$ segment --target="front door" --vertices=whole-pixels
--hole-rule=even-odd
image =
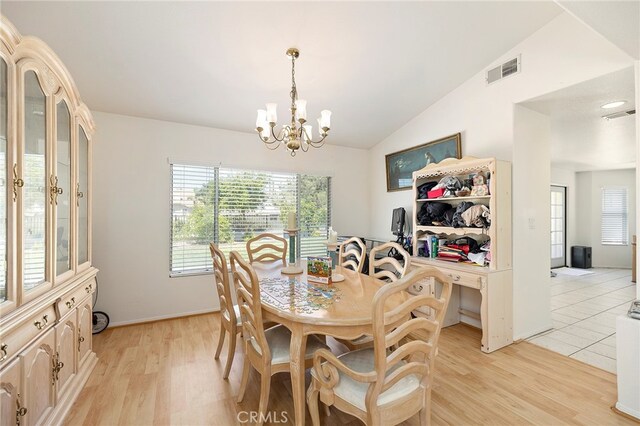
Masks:
[[[566,187],[551,185],[551,267],[554,268],[566,266]]]

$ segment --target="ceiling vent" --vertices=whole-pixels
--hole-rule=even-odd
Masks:
[[[601,117],[607,120],[608,120],[634,115],[636,112],[635,108],[634,110],[623,111],[610,114]]]
[[[521,57],[520,55],[498,66],[487,71],[486,78],[487,84],[490,84],[509,76],[519,73],[521,70]]]

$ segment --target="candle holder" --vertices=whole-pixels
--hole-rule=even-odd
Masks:
[[[298,265],[296,253],[296,237],[298,233],[299,229],[285,229],[284,231],[289,237],[289,264],[280,271],[284,274],[292,275],[299,274],[303,273],[303,269]]]
[[[337,241],[333,242],[328,240],[325,244],[327,245],[328,255],[330,256],[332,263],[332,275],[331,282],[339,282],[344,280],[344,276],[336,272],[335,273],[335,269],[338,264],[338,255],[336,251],[338,247],[339,243]]]

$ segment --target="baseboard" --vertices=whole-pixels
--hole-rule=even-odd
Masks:
[[[553,325],[549,323],[549,325],[541,327],[525,333],[520,334],[516,336],[514,335],[513,339],[514,341],[527,339],[529,338],[548,331],[553,329]]]
[[[83,363],[79,372],[77,373],[72,386],[63,398],[59,400],[46,423],[53,425],[62,425],[73,404],[83,389],[90,376],[90,375],[97,363],[97,355],[93,352],[87,356],[87,357]]]
[[[138,319],[126,321],[113,322],[109,324],[108,328],[118,327],[141,324],[165,320],[168,320],[186,317],[207,314],[212,313],[219,312],[219,309],[216,310],[212,309],[207,309],[205,310],[195,311],[159,316]]]
[[[634,421],[640,420],[640,411],[634,409],[623,405],[618,402],[613,406],[611,407],[613,411],[622,416]]]

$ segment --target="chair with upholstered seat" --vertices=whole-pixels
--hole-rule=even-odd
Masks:
[[[265,330],[263,326],[263,321],[259,282],[255,271],[251,265],[244,261],[237,251],[232,251],[230,255],[231,268],[241,314],[244,348],[244,362],[238,402],[243,400],[248,380],[249,372],[251,365],[261,376],[259,411],[258,421],[260,425],[266,417],[266,412],[269,399],[271,376],[280,372],[290,372],[290,355],[291,333],[285,326],[277,325]],[[329,349],[317,337],[310,335],[307,340],[305,359],[307,368],[312,365],[314,351],[321,349]]]
[[[363,270],[366,257],[366,247],[363,241],[357,237],[352,237],[342,242],[339,248],[338,263],[343,267],[351,269],[357,272],[362,272]]]
[[[400,423],[419,412],[421,425],[430,423],[431,391],[433,384],[434,366],[439,336],[447,305],[450,299],[452,279],[431,266],[414,270],[403,278],[380,288],[374,297],[373,306],[373,327],[374,347],[350,352],[337,357],[327,350],[320,350],[315,354],[312,372],[312,382],[307,393],[307,399],[314,426],[319,425],[318,400],[357,417],[368,425],[388,425]],[[419,295],[409,298],[398,307],[385,312],[385,304],[391,296],[406,291],[408,287],[428,277],[432,277],[443,285],[439,299],[429,295]],[[411,318],[411,312],[421,306],[428,306],[434,313],[433,318]],[[419,330],[425,339],[411,340],[407,336]]]
[[[287,253],[288,243],[286,239],[277,235],[268,233],[262,233],[248,240],[246,244],[246,249],[250,263],[268,261],[282,261],[283,265],[287,265],[286,257]]]
[[[230,335],[227,358],[223,378],[227,380],[235,353],[236,343],[236,337],[241,325],[238,306],[233,303],[231,287],[229,281],[229,273],[226,260],[224,255],[215,244],[210,243],[210,249],[213,262],[214,277],[220,306],[220,328],[218,344],[214,359],[218,360],[225,340],[226,332]]]

